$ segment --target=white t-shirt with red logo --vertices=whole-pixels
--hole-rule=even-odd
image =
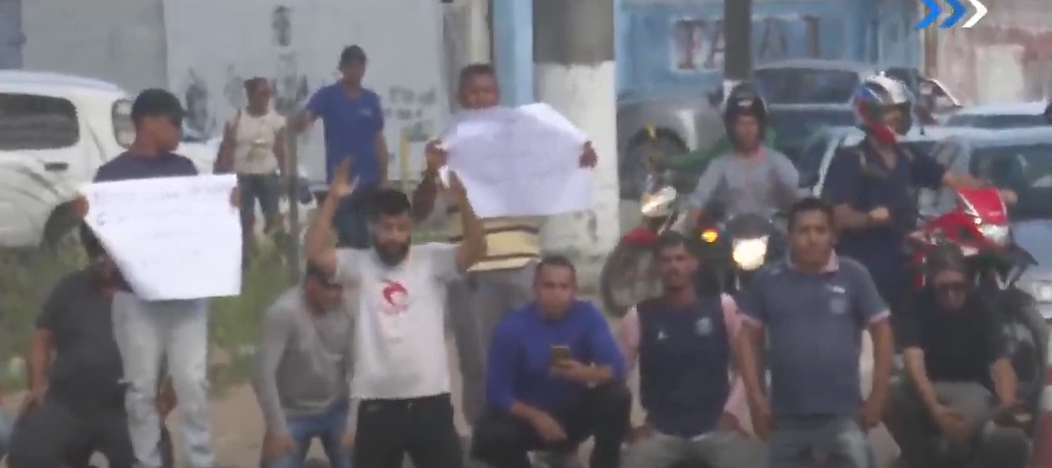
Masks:
[[[353,396],[364,399],[401,399],[437,395],[450,392],[450,380],[445,343],[445,302],[447,284],[460,276],[455,259],[456,245],[431,243],[411,247],[409,254],[400,266],[392,267],[382,262],[373,250],[338,249],[336,280],[345,285],[358,289],[358,322],[355,333],[355,366],[352,388]]]

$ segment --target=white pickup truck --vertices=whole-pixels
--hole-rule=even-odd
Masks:
[[[98,167],[125,150],[134,138],[134,128],[130,119],[131,95],[116,85],[105,81],[62,74],[0,69],[0,247],[29,248],[52,244],[70,231],[78,221],[71,213],[69,203],[74,200],[80,187],[91,181]],[[184,141],[176,152],[191,159],[201,173],[211,173],[218,146],[218,140],[184,133]]]

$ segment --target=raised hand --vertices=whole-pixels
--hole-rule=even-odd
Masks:
[[[358,183],[358,177],[351,178],[352,158],[348,155],[340,164],[337,168],[336,172],[330,185],[330,194],[339,198],[343,198],[351,194],[355,189]]]

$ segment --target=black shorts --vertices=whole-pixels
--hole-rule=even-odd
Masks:
[[[404,399],[366,399],[360,402],[352,466],[363,468],[401,468],[404,456],[407,453],[416,468],[463,468],[464,462],[459,439],[454,422],[454,412],[449,393],[433,396]]]

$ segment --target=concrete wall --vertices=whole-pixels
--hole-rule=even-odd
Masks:
[[[964,100],[969,103],[982,103],[1039,100],[1049,97],[1052,86],[1052,10],[1047,0],[1002,0],[988,3],[989,13],[974,27],[968,30],[960,29],[939,30],[931,36],[936,54],[933,73]]]
[[[389,146],[397,152],[403,130],[409,137],[412,155],[420,156],[423,144],[439,131],[448,112],[450,76],[465,62],[489,59],[489,49],[478,45],[479,37],[486,38],[486,0],[461,0],[445,8],[437,0],[305,0],[294,2],[274,0],[21,0],[21,22],[0,21],[0,38],[8,42],[22,33],[26,39],[19,54],[10,53],[11,46],[0,50],[4,56],[0,63],[21,64],[24,69],[55,71],[100,78],[118,83],[133,93],[148,87],[167,87],[181,97],[189,111],[188,126],[214,136],[227,118],[244,102],[241,80],[254,76],[269,77],[277,91],[276,107],[285,114],[301,109],[312,92],[336,80],[338,54],[345,45],[360,44],[370,57],[366,84],[380,94],[384,102]],[[311,175],[322,175],[320,128],[315,130],[300,149]],[[14,11],[15,0],[4,0],[3,12]],[[446,45],[456,50],[446,62],[443,50]],[[415,173],[423,163],[415,160],[410,164]],[[455,29],[443,36],[443,24]],[[399,174],[397,167],[391,167],[391,175]]]
[[[132,91],[155,86],[165,86],[167,81],[164,27],[164,9],[162,0],[22,0],[22,25],[26,39],[23,47],[24,69],[55,71],[101,78],[118,83]]]

